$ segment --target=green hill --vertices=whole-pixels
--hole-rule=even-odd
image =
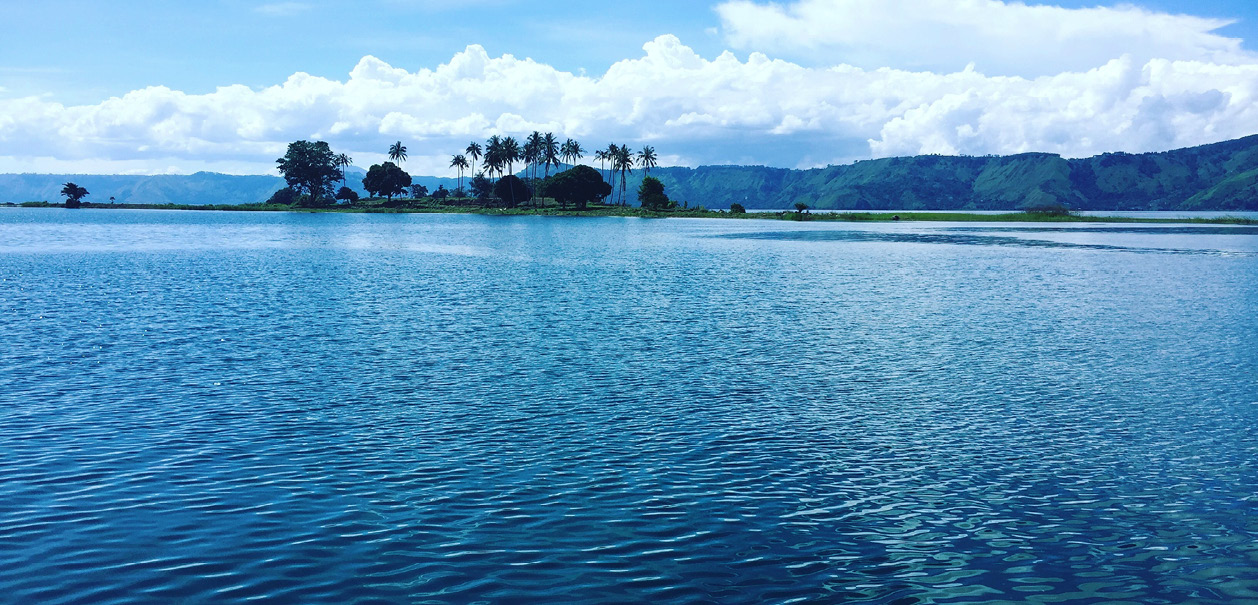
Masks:
[[[1258,211],[1258,139],[1258,135],[1210,145],[1149,154],[1111,153],[1089,158],[1068,160],[1054,154],[1032,153],[1009,156],[921,156],[879,159],[809,170],[793,170],[761,166],[705,166],[697,168],[656,168],[650,173],[663,182],[670,197],[694,207],[725,208],[735,202],[752,209],[791,209],[798,201],[817,209],[892,210],[1013,210],[1041,204],[1063,204],[1077,210],[1173,210]],[[0,175],[0,202],[59,201],[62,184],[70,180],[91,190],[90,202],[106,202],[111,195],[123,203],[233,204],[263,202],[284,183],[276,176],[239,176],[199,173],[175,176]],[[416,176],[414,181],[435,190],[439,184],[454,189],[454,179]],[[631,201],[644,172],[638,169],[627,179]],[[359,188],[361,176],[351,169],[350,186]]]
[[[788,170],[755,166],[739,167],[659,168],[651,173],[664,182],[672,198],[717,209],[735,201],[749,208],[791,209],[798,201],[818,209],[895,210],[992,210],[1017,209],[1048,203],[1060,203],[1079,210],[1258,210],[1258,135],[1206,146],[1146,154],[1116,153],[1074,160],[1041,153],[989,157],[925,156],[880,159],[810,170]],[[642,174],[635,174],[630,185],[635,187]]]

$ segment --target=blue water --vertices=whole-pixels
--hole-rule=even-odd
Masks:
[[[1253,602],[1258,594],[1258,228],[1160,225],[849,224],[760,221],[516,218],[440,215],[325,215],[21,209],[0,211],[0,601],[26,603],[298,602],[302,603],[541,602]]]

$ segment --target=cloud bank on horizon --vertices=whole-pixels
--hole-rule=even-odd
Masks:
[[[863,158],[919,154],[1005,154],[1044,150],[1076,158],[1109,151],[1143,152],[1202,144],[1253,134],[1258,123],[1258,57],[1236,40],[1215,33],[1228,21],[1160,13],[1136,7],[1073,9],[985,0],[798,0],[782,4],[731,0],[715,6],[726,46],[748,54],[744,60],[730,51],[704,58],[675,35],[662,35],[644,44],[642,56],[620,60],[600,75],[577,74],[514,55],[490,56],[482,46],[471,45],[440,66],[410,71],[366,55],[343,81],[298,73],[270,87],[223,86],[207,94],[190,94],[160,86],[141,89],[91,105],[66,106],[47,96],[4,98],[0,88],[0,171],[61,172],[188,172],[202,169],[238,173],[269,173],[289,141],[323,139],[363,164],[380,161],[389,142],[402,139],[412,151],[407,168],[421,174],[449,174],[449,158],[468,143],[497,133],[522,136],[536,129],[578,139],[588,147],[603,147],[609,142],[655,145],[664,165],[743,163],[809,167]]]

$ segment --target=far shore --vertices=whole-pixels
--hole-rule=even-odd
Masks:
[[[700,208],[652,211],[630,206],[592,206],[583,210],[547,205],[539,207],[500,208],[469,205],[446,205],[422,202],[395,206],[370,205],[303,207],[270,204],[212,205],[96,203],[84,202],[80,209],[177,210],[210,211],[387,214],[473,214],[491,216],[561,216],[584,217],[691,218],[781,220],[805,222],[988,222],[1053,223],[1165,223],[1258,225],[1258,219],[1225,216],[1212,218],[1145,218],[1114,216],[1088,216],[1071,213],[1014,211],[1001,214],[925,211],[893,212],[869,211],[830,211],[813,213],[808,211],[748,211],[741,213]],[[5,204],[0,207],[36,207],[61,208],[65,205],[42,202],[28,202],[20,204]]]

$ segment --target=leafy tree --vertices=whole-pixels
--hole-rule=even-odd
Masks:
[[[654,211],[659,211],[666,210],[674,206],[665,193],[665,188],[662,182],[655,178],[647,176],[643,180],[638,192],[638,199],[643,209]]]
[[[794,204],[797,214],[801,214],[808,209],[808,205],[802,202],[798,202]]]
[[[306,194],[316,203],[323,197],[330,197],[333,191],[333,183],[341,178],[336,156],[326,142],[297,141],[289,144],[285,156],[277,160],[278,169],[295,195]]]
[[[72,182],[66,182],[60,193],[66,197],[65,208],[80,208],[82,203],[82,199],[90,194],[86,189]]]
[[[508,174],[499,180],[494,187],[494,194],[509,206],[513,208],[522,203],[528,202],[532,198],[532,193],[524,182],[518,177],[512,174]]]
[[[451,195],[451,192],[444,187],[444,185],[439,185],[439,187],[434,193],[433,191],[432,197],[439,200],[443,200],[447,198]]]
[[[565,207],[570,203],[575,204],[578,209],[585,210],[590,203],[606,197],[612,193],[612,186],[606,182],[600,172],[588,166],[580,165],[556,175],[548,181],[547,192]]]
[[[745,214],[746,210],[744,206],[740,204],[735,202],[736,203],[731,203],[729,211],[732,214]]]
[[[407,159],[407,149],[400,140],[390,146],[388,153],[390,160],[399,164]]]
[[[384,196],[390,201],[393,196],[403,194],[411,184],[412,180],[409,174],[391,162],[386,162],[382,165],[372,165],[363,180],[364,188],[374,197]]]
[[[296,192],[290,187],[285,187],[273,193],[266,203],[273,205],[292,205],[297,196]]]
[[[352,204],[359,200],[359,196],[357,192],[343,185],[336,194],[336,199],[344,201],[347,203]]]
[[[489,198],[493,190],[493,186],[483,172],[477,174],[469,181],[469,186],[473,195],[478,199],[484,199]]]
[[[429,196],[429,192],[426,186],[422,185],[410,185],[410,192],[412,199],[419,199],[424,198]]]

